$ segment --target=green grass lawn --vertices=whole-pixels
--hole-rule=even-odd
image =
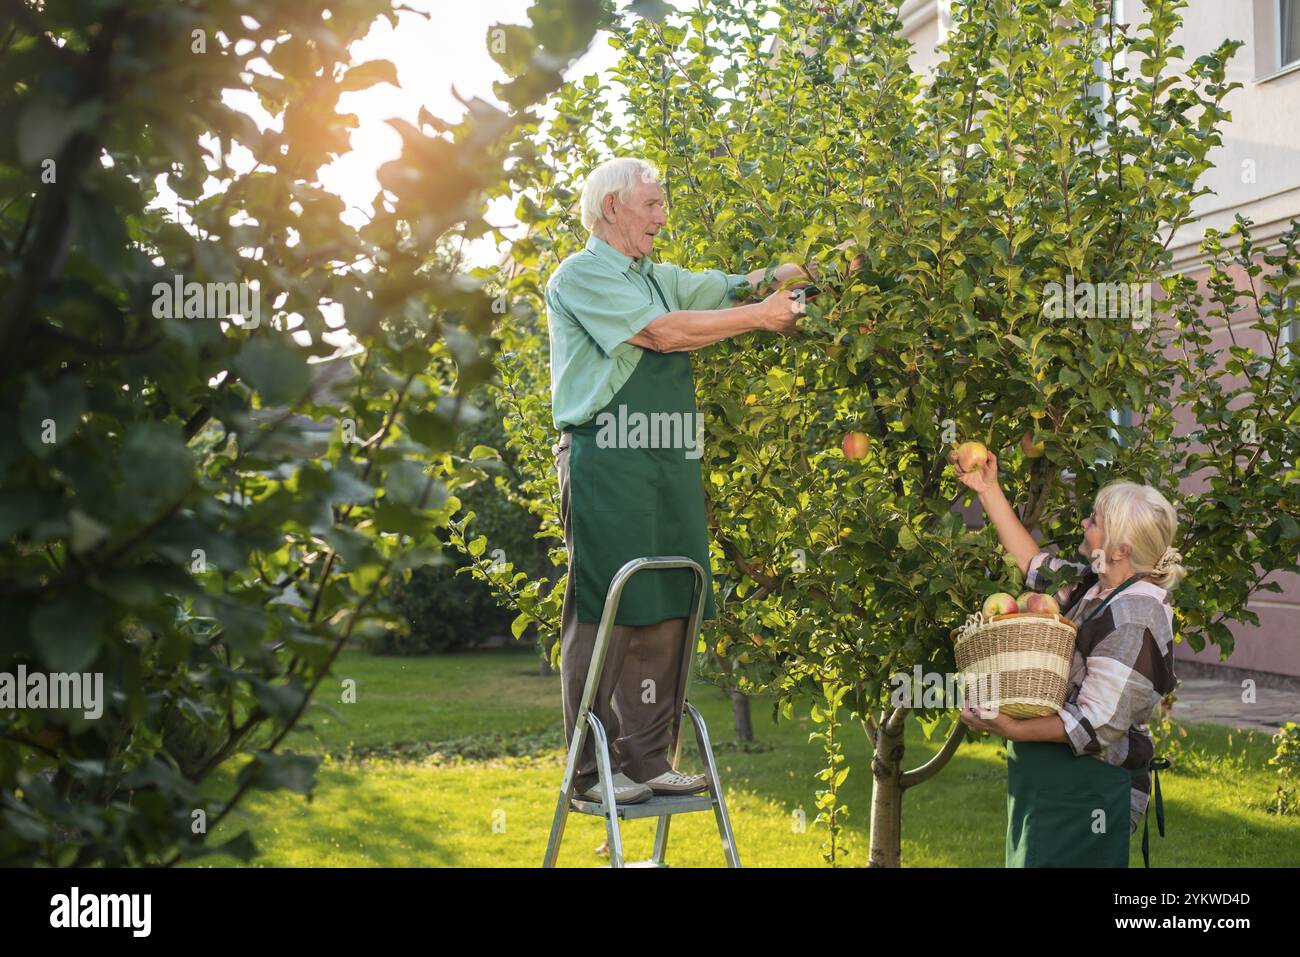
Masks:
[[[335,665],[340,684],[316,699],[338,701],[343,679],[355,679],[357,702],[332,704],[340,717],[309,711],[311,729],[299,729],[287,740],[292,750],[326,755],[311,800],[290,792],[252,792],[211,837],[217,844],[248,828],[261,852],[253,863],[265,866],[538,866],[541,862],[563,768],[559,678],[538,676],[535,657],[517,652],[483,652],[416,658],[384,658],[348,651]],[[1273,751],[1267,736],[1200,724],[1189,728],[1174,770],[1161,773],[1168,837],[1159,839],[1151,813],[1152,862],[1154,866],[1300,867],[1300,817],[1279,817],[1262,810],[1276,787],[1276,773],[1264,764]],[[714,741],[740,855],[744,866],[821,866],[825,832],[812,824],[822,749],[807,740],[812,723],[805,717],[773,724],[770,704],[756,699],[753,711],[758,750],[740,751],[729,745],[732,734],[730,702],[716,689],[695,681],[690,699],[703,712]],[[1002,866],[1006,820],[1005,757],[999,738],[965,744],[942,772],[904,797],[904,866]],[[846,727],[851,772],[841,794],[849,809],[842,865],[864,865],[870,794],[867,744],[859,729]],[[711,814],[690,814],[674,819],[667,861],[678,866],[721,866],[725,864]],[[594,853],[605,837],[601,820],[571,814],[560,858],[562,866],[594,866],[605,862]],[[654,822],[633,820],[622,827],[628,861],[650,856]],[[913,721],[907,731],[908,766],[917,766],[936,750]],[[1131,866],[1141,867],[1140,831],[1132,842]],[[211,857],[201,865],[239,865],[234,859]],[[798,810],[806,812],[807,828],[797,828]],[[700,767],[690,747],[686,767]],[[229,788],[230,773],[217,786]]]

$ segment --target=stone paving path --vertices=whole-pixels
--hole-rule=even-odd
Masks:
[[[1255,702],[1242,702],[1243,688],[1239,681],[1197,677],[1180,678],[1173,714],[1175,720],[1184,723],[1202,722],[1275,733],[1287,721],[1300,722],[1300,690],[1257,686],[1254,690]]]

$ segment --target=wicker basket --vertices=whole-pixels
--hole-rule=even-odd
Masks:
[[[1073,622],[1059,614],[1023,613],[987,617],[978,612],[969,616],[965,624],[952,632],[957,666],[977,704],[995,708],[1020,719],[1057,713],[1065,701],[1077,630]]]

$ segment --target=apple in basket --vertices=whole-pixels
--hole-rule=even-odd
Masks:
[[[1026,592],[1017,599],[1017,603],[1022,612],[1027,612],[1045,614],[1060,614],[1060,608],[1055,599],[1050,595],[1033,592]]]
[[[996,615],[1016,614],[1022,610],[1014,597],[1007,593],[1000,592],[989,596],[982,605],[982,613],[987,618]]]

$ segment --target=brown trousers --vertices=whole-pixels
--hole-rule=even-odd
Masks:
[[[677,695],[683,666],[688,619],[683,616],[644,626],[613,626],[600,683],[590,708],[607,732],[612,773],[623,772],[634,781],[644,782],[671,769],[666,750],[672,745],[674,719],[681,714],[682,704]],[[578,712],[595,643],[598,625],[577,622],[576,579],[572,571],[573,542],[570,518],[569,457],[571,436],[565,432],[554,448],[559,481],[561,520],[571,565],[562,607],[561,642],[561,679],[566,741],[571,745]],[[575,791],[584,791],[597,782],[594,742],[589,733],[576,770]]]

